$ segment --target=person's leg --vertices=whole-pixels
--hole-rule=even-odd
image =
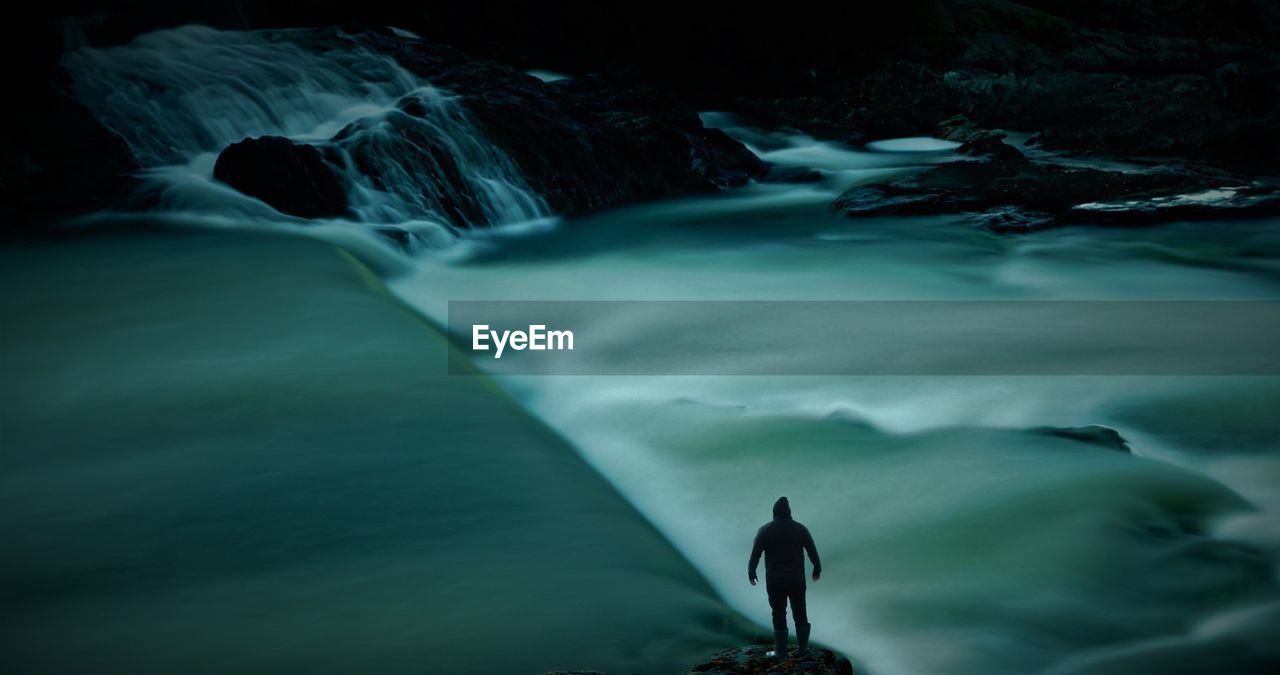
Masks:
[[[789,591],[785,584],[778,584],[767,584],[767,590],[768,598],[772,614],[773,627],[775,631],[787,631],[786,613]]]
[[[793,618],[796,626],[798,654],[802,656],[807,653],[808,642],[810,631],[810,625],[807,618],[806,593],[806,586],[803,582],[799,582],[790,590],[789,597]]]
[[[772,619],[774,631],[775,655],[781,657],[786,655],[787,639],[788,633],[786,619],[786,609],[790,590],[786,584],[766,584],[769,601],[772,612]]]
[[[807,624],[806,586],[802,581],[794,584],[789,585],[788,594],[790,602],[792,615],[794,621],[797,626]]]

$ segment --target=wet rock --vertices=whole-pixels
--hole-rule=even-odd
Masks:
[[[404,67],[455,94],[487,137],[510,156],[528,183],[556,213],[571,213],[680,194],[710,191],[743,184],[766,173],[769,166],[722,131],[704,127],[694,108],[653,88],[619,78],[581,76],[549,83],[502,65],[467,56],[453,49],[377,30],[363,37],[368,45],[397,59]]]
[[[375,30],[359,36],[367,46],[396,58],[403,66],[458,99],[478,133],[508,156],[521,178],[555,213],[566,214],[682,194],[713,191],[743,184],[768,172],[768,165],[722,131],[704,127],[695,110],[663,93],[634,83],[588,76],[547,83],[510,67],[470,57],[456,50],[386,30]],[[433,137],[432,125],[417,122],[444,113],[409,94],[386,116],[352,123],[326,142],[303,146],[283,139],[247,139],[228,148],[219,157],[214,177],[291,215],[310,218],[343,215],[348,207],[343,178],[332,169],[337,163],[355,171],[359,181],[394,196],[416,213],[429,213],[456,227],[491,225],[475,187],[444,145],[451,140]]]
[[[379,235],[383,237],[393,244],[403,250],[409,250],[413,240],[412,235],[405,230],[397,227],[380,227],[373,230]]]
[[[956,151],[960,154],[991,157],[999,159],[1017,159],[1023,156],[1022,152],[1003,141],[1005,135],[1001,133],[989,132],[985,136],[963,143]]]
[[[484,226],[491,224],[475,182],[470,179],[448,144],[456,139],[443,137],[431,124],[424,124],[419,121],[446,111],[427,109],[423,101],[409,95],[399,102],[399,109],[383,116],[358,120],[343,128],[323,147],[335,157],[341,157],[374,189],[392,196],[419,215],[433,214],[436,219],[461,227]]]
[[[1169,196],[1156,196],[1145,199],[1122,199],[1110,201],[1092,202],[1076,205],[1068,216],[1072,220],[1123,226],[1140,226],[1176,220],[1201,220],[1219,218],[1241,218],[1265,216],[1280,213],[1280,191],[1267,185],[1225,185],[1200,191]]]
[[[1036,433],[1088,443],[1104,448],[1124,453],[1130,453],[1131,449],[1127,441],[1114,429],[1099,425],[1090,425],[1081,427],[1042,427],[1036,430]]]
[[[933,134],[939,138],[963,144],[989,136],[989,132],[977,128],[969,118],[964,115],[953,115],[937,124]]]
[[[892,178],[881,183],[854,187],[840,196],[831,206],[849,216],[953,214],[970,213],[976,222],[999,232],[1025,232],[1069,225],[1140,226],[1180,219],[1252,217],[1280,212],[1280,190],[1225,172],[1177,166],[1126,172],[1031,161],[1019,156],[996,156],[987,161],[952,162],[920,173]]]
[[[1038,211],[1030,211],[1012,206],[1000,206],[979,213],[974,216],[975,222],[996,233],[1021,233],[1041,230],[1053,227],[1055,223],[1054,217],[1050,214]]]
[[[315,146],[298,143],[276,135],[246,139],[228,147],[220,153],[214,168],[214,178],[230,185],[239,191],[262,200],[282,213],[307,218],[336,217],[344,215],[348,208],[346,187],[343,180]]]
[[[832,204],[833,208],[850,216],[899,215],[928,215],[981,209],[987,204],[979,197],[956,191],[922,188],[905,181],[895,181],[890,183],[859,186],[847,190]]]
[[[801,657],[794,656],[794,646],[789,657],[780,658],[765,655],[773,648],[764,646],[749,646],[726,649],[693,667],[690,673],[725,674],[753,674],[760,673],[822,675],[854,675],[853,666],[848,659],[827,649],[811,648],[808,655]]]

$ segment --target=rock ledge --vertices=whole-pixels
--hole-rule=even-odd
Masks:
[[[689,673],[710,674],[752,674],[759,673],[825,675],[854,675],[853,665],[848,659],[828,649],[812,648],[805,657],[796,657],[794,644],[790,656],[781,659],[765,655],[773,647],[761,645],[725,649],[693,667]]]

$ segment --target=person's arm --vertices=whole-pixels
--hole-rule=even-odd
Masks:
[[[749,561],[748,572],[749,582],[753,585],[757,585],[757,567],[764,547],[763,534],[763,528],[761,528],[755,537],[751,554]]]
[[[812,579],[816,583],[820,578],[822,570],[820,559],[815,544],[811,535],[806,527],[804,547],[813,566]]]

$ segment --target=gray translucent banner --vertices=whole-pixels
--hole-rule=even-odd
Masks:
[[[485,372],[528,375],[1280,375],[1280,301],[468,301],[448,303],[448,331],[456,346]],[[449,371],[458,374],[474,372],[451,361]]]

